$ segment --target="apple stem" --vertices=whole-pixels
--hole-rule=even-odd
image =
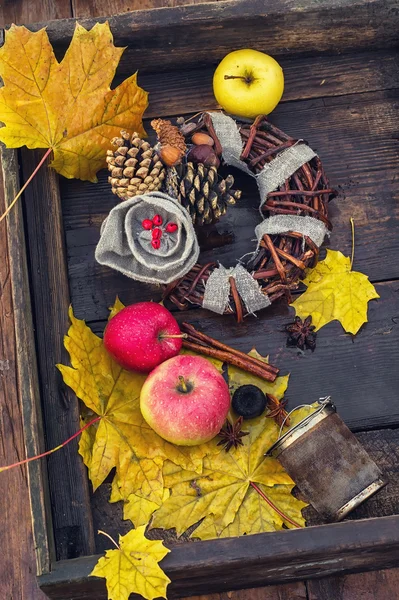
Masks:
[[[160,334],[159,338],[160,340],[165,339],[171,339],[176,338],[174,339],[180,338],[184,338],[184,339],[188,337],[188,334],[184,333],[180,334]]]
[[[55,452],[64,447],[88,428],[96,422],[98,422],[102,417],[98,416],[85,425],[78,431],[65,441],[59,445],[52,449],[43,453],[20,461],[0,468],[0,473],[10,469],[30,462],[44,457],[50,455]]]
[[[188,387],[185,380],[183,376],[179,376],[179,388],[183,393],[187,393],[188,391]]]
[[[253,77],[245,76],[226,75],[225,75],[224,78],[225,80],[234,79],[240,79],[246,82],[247,84],[252,83],[253,79]]]

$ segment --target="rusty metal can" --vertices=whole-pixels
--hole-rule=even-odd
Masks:
[[[330,520],[339,521],[361,503],[386,485],[380,470],[336,412],[336,408],[329,398],[320,402],[320,408],[305,418],[285,434],[267,451],[266,455],[275,457],[282,465],[311,505],[321,514]]]

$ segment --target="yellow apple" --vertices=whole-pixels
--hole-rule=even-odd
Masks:
[[[251,49],[243,49],[229,53],[219,64],[214,74],[213,81],[213,89],[216,100],[225,111],[241,117],[253,118],[261,114],[267,115],[276,107],[282,96],[284,89],[284,77],[282,68],[275,59],[264,53]]]

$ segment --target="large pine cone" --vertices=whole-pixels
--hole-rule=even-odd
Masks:
[[[185,165],[181,165],[169,169],[166,181],[166,190],[168,194],[175,198],[188,210],[194,224],[199,225],[210,224],[217,221],[220,217],[226,213],[228,204],[234,204],[241,196],[241,191],[232,189],[234,178],[230,174],[224,180],[218,176],[216,167],[205,167],[202,163],[196,164],[190,162]]]
[[[112,139],[112,144],[118,148],[114,151],[108,149],[106,160],[110,174],[108,180],[111,185],[113,193],[124,199],[149,192],[159,190],[166,175],[166,169],[160,160],[156,151],[148,142],[140,138],[136,132],[131,135],[125,131],[121,131],[121,137]]]

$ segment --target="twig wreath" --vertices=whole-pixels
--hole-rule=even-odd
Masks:
[[[107,222],[116,221],[115,227],[104,226],[95,257],[99,262],[115,268],[136,279],[163,284],[163,297],[183,311],[190,305],[206,308],[220,314],[234,314],[240,323],[246,315],[262,310],[282,296],[291,302],[291,292],[296,289],[306,268],[316,266],[321,245],[332,229],[328,216],[328,203],[337,194],[329,185],[321,160],[305,141],[292,138],[273,125],[262,115],[251,124],[236,121],[222,112],[201,113],[196,122],[185,122],[181,118],[178,128],[167,121],[156,120],[154,124],[158,137],[158,144],[153,148],[137,136],[125,134],[113,141],[117,149],[108,151],[109,181],[113,189],[124,201],[112,210]],[[257,244],[250,258],[245,263],[241,261],[232,269],[214,262],[203,265],[197,262],[198,246],[192,222],[197,225],[216,221],[225,211],[227,205],[239,199],[241,193],[232,190],[233,179],[230,174],[224,181],[216,174],[220,159],[255,178],[260,196],[259,211],[262,219],[255,229]],[[115,219],[115,213],[129,215],[124,223]],[[160,208],[162,198],[166,198],[165,207]],[[169,229],[173,229],[173,244],[170,238]],[[146,244],[140,243],[144,236]]]

